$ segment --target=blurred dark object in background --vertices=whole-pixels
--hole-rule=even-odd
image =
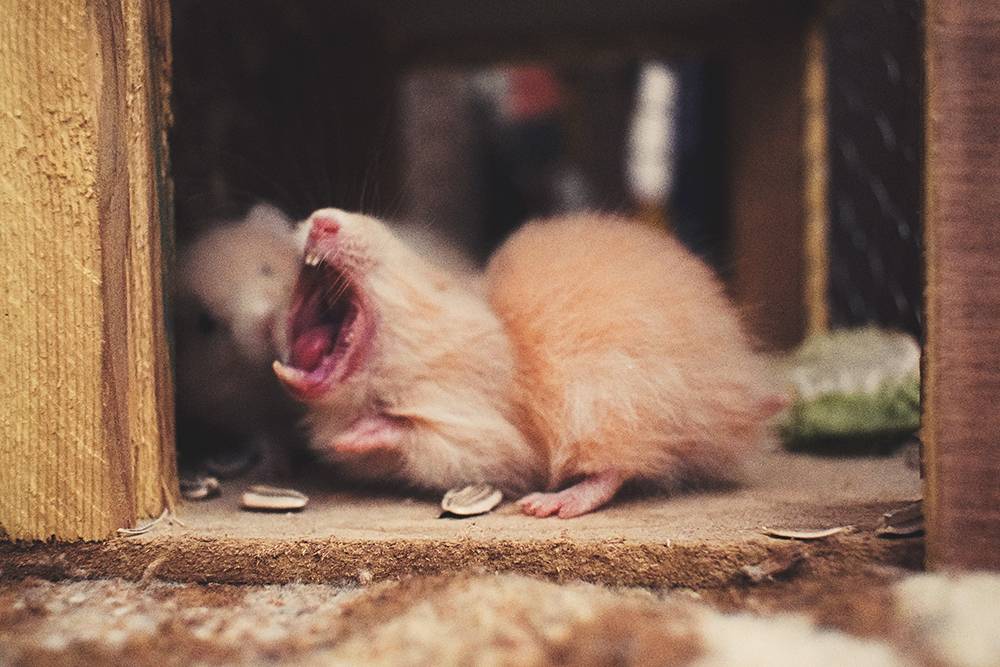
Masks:
[[[171,159],[175,185],[177,236],[182,243],[208,221],[237,217],[261,199],[298,218],[317,208],[332,205],[353,209],[387,209],[397,204],[393,112],[396,93],[396,74],[385,46],[384,26],[364,3],[312,0],[284,3],[257,0],[200,2],[196,0],[172,0],[173,36],[173,102],[175,122],[171,134]]]
[[[757,207],[756,190],[732,202],[733,155],[752,134],[732,135],[742,118],[751,125],[770,110],[743,110],[726,91],[734,86],[733,58],[739,58],[740,42],[719,42],[697,53],[669,58],[650,48],[562,52],[553,60],[480,61],[415,67],[395,50],[398,27],[387,26],[386,3],[304,1],[291,3],[174,0],[174,125],[171,140],[179,241],[183,242],[206,223],[242,214],[253,202],[266,199],[296,217],[329,205],[427,224],[480,258],[529,217],[590,208],[637,213],[654,224],[668,222],[683,242],[734,283],[734,206]],[[920,334],[923,85],[921,61],[923,4],[918,0],[842,0],[829,4],[822,29],[826,38],[829,169],[829,310],[833,327],[874,323]],[[671,101],[644,104],[642,81],[650,67],[669,72]],[[653,166],[653,186],[637,189],[629,166],[636,161],[635,135],[641,124],[639,142]],[[796,241],[789,236],[769,260],[768,279],[779,268],[795,278],[794,257],[785,268],[773,262],[795,250]],[[740,234],[782,234],[767,228],[767,199]],[[768,285],[750,291],[747,305],[751,310],[767,297]],[[789,4],[782,15],[793,24],[798,11]],[[795,304],[778,294],[783,313]],[[788,344],[798,333],[789,328],[782,335]]]
[[[834,3],[826,24],[827,40],[830,173],[829,183],[830,323],[835,327],[875,323],[921,336],[922,263],[923,67],[923,3],[919,0],[851,0]]]
[[[668,203],[669,217],[678,237],[693,251],[708,261],[720,272],[726,274],[726,218],[728,203],[723,190],[717,184],[724,182],[725,166],[725,113],[724,74],[718,62],[690,58],[676,63],[676,69],[679,79],[678,116],[674,130],[677,140],[675,179]]]

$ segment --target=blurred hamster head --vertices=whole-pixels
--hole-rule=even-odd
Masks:
[[[294,285],[300,261],[291,221],[278,210],[268,204],[257,204],[243,219],[205,231],[183,250],[179,261],[176,321],[178,401],[182,408],[215,422],[232,422],[234,417],[254,409],[257,397],[277,387],[270,373],[270,364],[274,357],[272,331],[275,315]]]
[[[245,219],[209,230],[201,235],[183,252],[180,263],[179,286],[180,298],[185,309],[191,307],[193,338],[206,348],[230,347],[247,361],[267,367],[273,358],[272,327],[275,314],[294,284],[300,261],[290,221],[283,213],[268,204],[258,204],[249,211]]]

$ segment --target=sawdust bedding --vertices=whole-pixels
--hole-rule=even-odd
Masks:
[[[517,575],[469,574],[412,578],[366,586],[291,584],[276,586],[205,585],[107,580],[53,582],[30,579],[0,584],[0,664],[119,664],[142,665],[220,664],[591,665],[852,665],[923,665],[971,667],[1000,666],[1000,574],[915,574],[871,569],[852,577],[779,580],[754,586],[706,591],[613,588],[581,583],[558,584]]]

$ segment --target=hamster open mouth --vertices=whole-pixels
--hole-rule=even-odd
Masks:
[[[329,264],[322,263],[315,266],[303,265],[294,293],[288,323],[289,354],[287,361],[274,363],[274,369],[279,378],[297,398],[305,400],[318,398],[338,384],[343,383],[361,366],[370,346],[372,335],[371,318],[360,291],[344,272]]]

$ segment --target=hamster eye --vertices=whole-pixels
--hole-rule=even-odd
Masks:
[[[205,311],[200,311],[198,317],[197,326],[200,333],[207,336],[215,333],[219,327],[219,322]]]
[[[260,273],[265,276],[272,276],[274,272],[272,266],[268,264],[265,264],[260,267]]]

